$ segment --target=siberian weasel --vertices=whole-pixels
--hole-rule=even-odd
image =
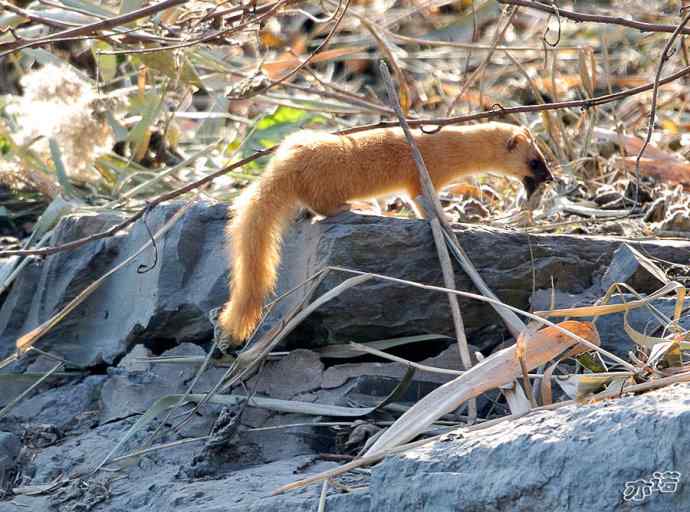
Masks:
[[[236,201],[234,217],[228,224],[227,234],[231,242],[232,269],[230,282],[231,296],[218,318],[221,328],[234,345],[239,345],[251,334],[260,319],[265,298],[273,291],[277,276],[283,230],[301,205],[321,215],[330,216],[347,209],[347,201],[402,193],[414,202],[421,192],[417,168],[401,128],[386,128],[339,136],[317,131],[300,131],[288,137],[280,146],[261,177],[244,191]],[[532,194],[542,182],[553,179],[544,158],[527,129],[504,123],[488,123],[461,127],[446,127],[434,134],[416,134],[415,138],[436,189],[440,189],[461,176],[486,172],[495,172],[521,179],[528,195]],[[420,215],[419,207],[415,205],[415,212]]]

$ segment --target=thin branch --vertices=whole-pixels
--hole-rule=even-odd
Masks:
[[[476,68],[472,74],[463,84],[461,89],[452,101],[447,110],[448,114],[452,113],[458,101],[464,96],[467,91],[474,83],[479,76],[482,75],[491,60],[496,48],[503,38],[507,30],[511,25],[517,13],[518,9],[516,8],[510,12],[506,21],[503,27],[500,27],[500,22],[502,15],[499,18],[493,40],[491,44],[492,48],[487,54],[481,64]]]
[[[229,165],[205,177],[153,199],[146,208],[142,209],[115,226],[103,232],[98,233],[60,245],[37,249],[0,251],[0,258],[12,256],[27,256],[32,255],[45,256],[68,250],[74,250],[89,242],[113,236],[129,226],[142,217],[146,209],[149,209],[211,182],[217,178],[258,159],[271,154],[277,150],[278,145],[274,145],[239,161]],[[565,108],[588,108],[605,104],[654,89],[655,83],[649,83],[644,85],[615,93],[581,100],[574,100],[534,105],[526,105],[486,111],[460,116],[435,119],[411,119],[407,122],[411,127],[430,126],[445,126],[512,114],[555,110]],[[378,123],[363,125],[335,132],[337,134],[345,135],[385,127],[394,127],[399,125],[397,121],[384,121]],[[656,82],[659,86],[667,84],[690,74],[690,65]]]
[[[556,6],[535,1],[527,0],[497,0],[498,4],[522,6],[575,21],[580,22],[589,22],[618,25],[636,29],[645,32],[663,32],[674,33],[680,26],[661,24],[647,23],[616,16],[597,15],[566,10]],[[683,34],[690,34],[690,30],[680,27]]]
[[[430,224],[446,288],[455,289],[456,287],[451,261],[442,231],[441,224],[449,225],[447,219],[443,218],[444,214],[437,194],[422,155],[415,141],[408,124],[405,119],[395,88],[386,63],[381,60],[380,69],[392,109],[394,109],[409,146],[418,171],[423,196],[425,200],[426,216],[430,218]],[[447,294],[454,326],[460,357],[464,369],[469,370],[472,366],[462,315],[457,297],[451,293]],[[477,415],[476,401],[470,400],[468,414],[473,422]]]
[[[215,40],[219,40],[248,27],[251,25],[259,25],[277,12],[280,7],[287,4],[290,0],[280,0],[272,4],[268,4],[261,10],[263,13],[240,24],[224,29],[205,34],[199,37],[181,42],[175,41],[175,44],[163,46],[130,50],[118,50],[100,51],[102,55],[140,54],[157,53],[155,52],[167,51],[195,46],[204,43],[209,44],[213,44]],[[229,24],[230,20],[226,18],[225,23]]]
[[[338,29],[350,5],[351,0],[346,0],[344,7],[339,15],[330,31],[321,43],[308,57],[292,70],[282,77],[271,82],[262,92],[264,92],[269,89],[286,81],[297,73],[302,69],[319,53],[328,45]],[[336,11],[336,13],[343,1],[341,0]]]
[[[58,38],[72,37],[88,35],[101,30],[107,30],[112,29],[117,26],[123,25],[177,6],[185,3],[189,0],[163,0],[162,2],[140,8],[125,14],[64,30],[60,32],[44,37],[32,40],[27,42],[23,41],[15,41],[3,44],[0,43],[1,57],[22,49],[31,48],[51,43]],[[5,7],[7,3],[3,0],[1,5]]]
[[[670,57],[669,52],[673,43],[690,19],[690,10],[688,10],[681,22],[671,36],[664,47],[657,68],[655,77],[650,110],[648,127],[645,140],[637,155],[635,163],[636,184],[635,195],[635,202],[634,207],[639,206],[639,196],[641,184],[640,167],[640,161],[651,139],[654,129],[656,115],[659,80],[664,65]]]
[[[544,48],[537,46],[503,46],[491,44],[465,43],[449,41],[426,39],[408,36],[385,30],[386,35],[399,42],[436,47],[443,47],[462,49],[470,51],[514,51],[543,52]],[[560,52],[577,51],[581,48],[577,46],[560,46],[556,47],[547,47],[547,51],[554,52]]]

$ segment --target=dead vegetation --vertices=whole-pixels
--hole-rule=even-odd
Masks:
[[[0,64],[6,71],[0,82],[0,181],[4,187],[0,217],[3,233],[15,236],[5,247],[0,287],[6,291],[28,255],[47,255],[111,236],[141,219],[156,205],[175,198],[229,200],[261,172],[266,158],[285,135],[304,127],[350,132],[397,124],[397,109],[413,129],[438,129],[453,123],[499,119],[529,126],[559,177],[558,183],[545,191],[537,208],[524,210],[518,184],[495,176],[462,183],[441,194],[435,233],[441,253],[446,248],[471,276],[474,270],[444,219],[540,232],[617,235],[627,238],[687,238],[690,233],[690,150],[687,79],[690,69],[685,37],[690,12],[673,2],[635,2],[634,19],[624,19],[616,2],[579,3],[575,6],[527,0],[436,2],[297,2],[289,0],[245,4],[170,1],[144,6],[141,2],[97,3],[0,2]],[[493,304],[517,342],[471,367],[459,310],[453,316],[465,368],[457,370],[457,378],[404,413],[388,430],[370,431],[355,442],[363,457],[345,466],[339,473],[417,444],[404,445],[418,435],[467,424],[443,418],[487,390],[501,386],[512,415],[484,418],[471,406],[465,419],[481,428],[544,408],[562,407],[578,400],[601,400],[688,380],[688,334],[679,322],[686,316],[684,268],[648,258],[631,248],[635,260],[659,280],[658,292],[643,297],[624,283],[614,283],[606,295],[589,307],[532,314],[499,302],[474,271],[473,280],[484,296],[454,290],[452,281],[443,288],[399,280],[403,284],[435,290],[450,297],[463,294]],[[220,403],[240,412],[246,406],[336,418],[353,427],[397,398],[399,389],[375,408],[357,408],[279,400],[252,395],[222,394],[259,372],[263,361],[296,325],[323,303],[368,280],[393,278],[331,267],[302,284],[314,291],[326,272],[342,272],[351,276],[334,290],[303,304],[229,361],[225,378],[207,395],[194,394],[195,381],[184,395],[162,397],[97,466],[113,465],[171,445],[165,444],[114,457],[135,432],[162,415],[162,426],[182,404]],[[601,348],[593,325],[577,319],[648,307],[663,331],[654,336],[624,327],[637,348],[626,360]],[[46,246],[51,228],[68,212],[113,210],[128,211],[129,217],[115,228],[63,246]],[[121,266],[94,278],[94,283],[49,320],[17,340],[17,351],[2,367],[40,348],[40,339]],[[396,358],[384,352],[399,341],[386,339],[383,343],[338,347],[346,352]],[[665,317],[650,302],[667,294],[677,298],[673,317]],[[377,63],[386,60],[396,85],[392,104]],[[409,215],[399,201],[384,205],[384,215]],[[184,209],[151,239],[151,244],[184,214]],[[0,417],[8,413],[22,395],[0,410]],[[53,373],[71,364],[58,358]],[[200,366],[199,376],[212,361],[210,353]],[[584,349],[595,351],[593,359],[579,355]],[[608,304],[612,296],[624,297],[622,303]],[[302,483],[331,478],[336,471]],[[572,319],[555,325],[548,318]]]

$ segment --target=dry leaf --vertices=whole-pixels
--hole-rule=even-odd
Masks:
[[[282,74],[300,65],[308,56],[296,57],[290,53],[286,53],[277,60],[263,63],[261,69],[268,77],[274,80],[279,79]],[[365,50],[365,47],[349,47],[345,48],[339,48],[322,51],[311,59],[311,63],[325,62],[337,58],[354,54]]]
[[[669,184],[680,184],[686,191],[690,191],[690,163],[674,161],[667,159],[660,159],[642,158],[640,161],[640,175],[653,177]],[[636,157],[627,157],[622,159],[626,170],[630,172],[636,172]]]
[[[524,368],[529,370],[544,364],[570,349],[573,356],[590,349],[579,345],[574,338],[562,331],[563,329],[596,345],[600,343],[597,331],[591,323],[569,320],[554,326],[547,327],[535,332],[528,328],[519,336],[517,344],[493,354],[460,376],[438,388],[418,402],[385,431],[369,449],[365,456],[381,452],[411,440],[433,422],[444,415],[456,409],[465,402],[480,395],[485,392],[511,382],[522,375],[523,368],[518,357],[518,344],[524,347]]]

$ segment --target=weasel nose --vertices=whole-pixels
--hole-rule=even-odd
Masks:
[[[537,185],[543,182],[553,181],[554,178],[544,160],[540,158],[535,158],[529,162],[529,166],[532,173],[532,176],[535,181]]]
[[[529,162],[529,165],[532,175],[523,178],[523,183],[528,197],[531,197],[532,195],[542,183],[553,181],[554,178],[544,160],[539,158],[535,158]]]

